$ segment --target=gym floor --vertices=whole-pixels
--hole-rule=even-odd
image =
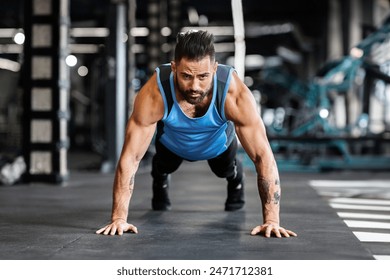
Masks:
[[[312,180],[330,180],[337,181],[351,179],[357,180],[371,178],[384,183],[380,191],[389,194],[390,184],[385,188],[390,177],[387,173],[346,172],[318,174],[310,173],[281,173],[282,190],[281,225],[296,232],[299,236],[280,239],[249,235],[250,230],[262,221],[261,206],[257,191],[255,174],[250,170],[246,170],[246,204],[244,209],[236,212],[227,212],[223,211],[226,194],[226,182],[212,174],[206,162],[185,163],[173,174],[170,189],[172,210],[165,212],[151,211],[151,177],[148,170],[141,170],[136,177],[136,187],[130,207],[128,220],[139,228],[139,234],[126,233],[122,236],[106,236],[94,234],[96,230],[110,221],[113,174],[105,174],[89,171],[72,171],[69,180],[61,185],[38,183],[9,186],[0,186],[0,259],[5,260],[113,260],[117,259],[160,260],[176,259],[181,260],[257,260],[375,260],[375,253],[358,238],[356,234],[338,214],[337,210],[329,204],[329,197],[323,196]],[[390,254],[382,250],[383,255]]]

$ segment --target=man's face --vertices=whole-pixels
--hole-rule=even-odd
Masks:
[[[213,81],[213,77],[216,71],[217,67],[217,63],[213,61],[210,61],[210,57],[208,56],[198,61],[194,60],[189,60],[184,58],[178,63],[172,62],[171,64],[174,74],[177,88],[179,92],[188,103],[196,105],[200,103],[208,94],[212,89]]]

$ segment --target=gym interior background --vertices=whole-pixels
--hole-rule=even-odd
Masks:
[[[237,8],[233,7],[235,1],[189,1],[167,0],[162,1],[78,0],[44,0],[26,1],[4,0],[0,8],[3,15],[0,20],[1,122],[1,164],[19,164],[24,172],[2,180],[13,182],[17,180],[60,182],[67,180],[72,169],[98,170],[102,172],[112,172],[119,154],[126,120],[131,112],[133,98],[157,65],[170,61],[176,33],[190,28],[211,30],[216,37],[217,60],[221,63],[234,65],[255,96],[273,149],[281,170],[318,172],[333,169],[390,169],[389,131],[390,127],[389,46],[389,1],[379,0],[340,1],[336,0],[318,1],[301,0],[297,1],[242,1]],[[153,151],[153,146],[145,158],[146,165]]]
[[[215,1],[191,0],[1,0],[0,11],[0,218],[0,259],[128,259],[202,259],[389,259],[389,221],[390,114],[390,0],[272,0],[221,0]],[[259,217],[260,210],[252,165],[240,149],[240,154],[248,171],[247,206],[243,212],[227,215],[221,209],[226,193],[220,182],[202,164],[186,165],[173,182],[176,191],[172,192],[175,210],[166,215],[150,212],[151,180],[148,172],[140,172],[136,196],[132,203],[131,219],[146,233],[122,239],[106,239],[93,233],[110,215],[113,172],[122,146],[125,124],[131,112],[134,97],[158,64],[170,62],[177,32],[190,29],[206,29],[215,34],[218,63],[233,65],[254,95],[281,173],[283,193],[281,218],[290,229],[298,232],[298,238],[283,242],[258,240],[249,237],[247,230]],[[154,149],[152,144],[139,169],[148,171]]]

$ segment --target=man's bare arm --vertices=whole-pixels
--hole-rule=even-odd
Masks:
[[[113,235],[117,233],[121,236],[124,231],[132,231],[137,233],[137,228],[133,225],[127,223],[128,210],[131,198],[133,193],[135,181],[135,176],[140,162],[147,150],[153,137],[156,127],[157,121],[163,117],[164,109],[162,98],[159,92],[155,74],[141,90],[138,94],[135,101],[133,113],[127,124],[125,139],[120,158],[117,165],[115,175],[113,186],[113,199],[111,219],[111,223],[100,229],[96,233],[110,234]]]
[[[270,237],[272,232],[278,237],[285,236],[297,236],[294,232],[287,230],[279,226],[280,222],[279,216],[281,192],[279,175],[276,163],[266,135],[265,127],[257,110],[255,101],[251,92],[242,82],[234,72],[226,101],[225,108],[225,113],[228,119],[232,120],[235,124],[236,131],[239,139],[243,147],[255,166],[257,174],[257,185],[261,202],[262,202],[263,224],[254,228],[251,232],[252,236],[259,233],[264,233],[266,237]]]

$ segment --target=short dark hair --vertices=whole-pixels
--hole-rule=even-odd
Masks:
[[[207,56],[210,56],[210,60],[213,61],[215,60],[214,35],[206,31],[196,30],[189,30],[189,31],[178,33],[177,38],[177,43],[175,49],[175,62],[177,63],[183,58],[187,58],[191,60],[200,60]]]

